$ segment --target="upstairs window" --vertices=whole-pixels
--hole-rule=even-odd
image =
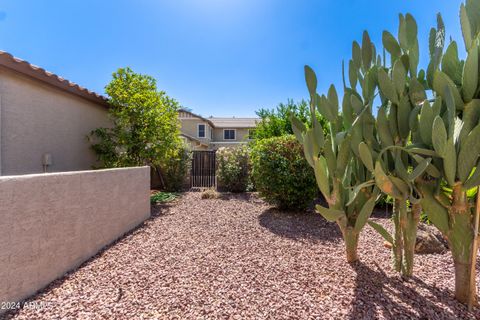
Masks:
[[[235,130],[233,129],[224,129],[224,140],[235,140]]]
[[[205,124],[198,124],[198,138],[205,138],[206,136],[206,128]]]

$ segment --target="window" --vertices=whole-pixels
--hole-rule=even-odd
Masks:
[[[206,136],[206,128],[205,124],[198,124],[198,138],[205,138]]]
[[[235,140],[235,129],[224,129],[224,140]]]

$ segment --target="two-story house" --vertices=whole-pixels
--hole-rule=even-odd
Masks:
[[[193,150],[215,150],[221,147],[231,146],[246,143],[251,139],[252,132],[255,128],[259,120],[258,118],[238,118],[234,117],[228,118],[212,117],[206,118],[184,109],[179,110],[179,118],[181,125],[181,135],[184,140],[191,145]]]

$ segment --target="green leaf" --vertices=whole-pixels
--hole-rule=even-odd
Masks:
[[[414,18],[411,14],[407,13],[405,18],[406,26],[406,34],[408,47],[411,48],[417,43],[417,26],[416,22]]]
[[[376,184],[380,189],[383,192],[395,198],[399,198],[401,197],[401,193],[400,192],[390,179],[384,172],[380,162],[377,159],[374,171],[374,173]]]
[[[379,68],[378,73],[378,80],[380,89],[385,97],[394,103],[397,104],[399,103],[398,96],[396,92],[395,87],[392,81],[388,76],[388,75],[383,68]]]
[[[390,176],[389,178],[397,189],[399,190],[400,194],[395,197],[396,198],[406,198],[410,192],[410,189],[408,184],[403,180],[399,178],[394,176]]]
[[[374,180],[370,180],[368,181],[367,181],[355,186],[352,191],[348,203],[347,202],[345,206],[350,206],[355,200],[358,194],[362,189],[367,188],[373,186],[375,186],[375,182]]]
[[[334,106],[332,106],[329,100],[323,95],[320,97],[317,93],[317,100],[316,98],[317,104],[317,108],[321,115],[325,117],[328,121],[332,122],[336,122],[336,119],[337,115],[334,111]]]
[[[478,59],[479,57],[478,52],[478,48],[479,47],[475,46],[470,49],[464,67],[463,72],[462,87],[463,97],[465,102],[470,102],[474,96],[477,90],[478,84],[478,76],[479,70]]]
[[[326,199],[330,198],[330,192],[329,175],[327,167],[327,163],[325,157],[321,156],[316,160],[314,161],[315,165],[314,167],[314,171],[318,187]]]
[[[435,151],[427,149],[415,147],[416,146],[409,146],[405,149],[408,150],[410,153],[417,154],[432,157],[439,157],[439,156]]]
[[[399,14],[399,26],[398,37],[400,44],[401,48],[404,50],[408,50],[408,45],[407,28],[405,18],[402,14]]]
[[[362,60],[362,54],[361,49],[359,45],[355,40],[352,44],[352,57],[356,67],[356,69],[360,69],[361,68]]]
[[[395,86],[397,93],[400,97],[403,93],[405,89],[407,74],[407,72],[401,60],[397,60],[394,65],[392,73],[394,86]]]
[[[349,80],[351,88],[354,89],[356,88],[358,78],[357,75],[357,70],[353,61],[354,60],[350,60],[349,63]]]
[[[430,158],[426,158],[419,162],[417,166],[414,169],[409,175],[409,180],[413,182],[416,179],[427,169],[430,164],[431,160]]]
[[[441,174],[439,170],[431,163],[431,159],[430,158],[430,163],[425,170],[426,173],[435,178],[440,178],[441,176]],[[418,155],[414,154],[412,154],[412,157],[415,159],[417,163],[420,163],[425,160],[425,159]]]
[[[470,176],[464,184],[463,187],[464,190],[468,190],[472,188],[476,187],[480,185],[480,162],[478,162],[475,169],[474,170],[473,174]]]
[[[315,73],[312,68],[311,68],[307,65],[304,66],[306,84],[311,97],[315,97],[317,86],[317,79]]]
[[[460,61],[458,57],[458,49],[457,45],[455,41],[452,41],[447,48],[446,52],[442,59],[442,70],[453,82],[458,83],[460,79],[456,78],[458,70],[460,66]]]
[[[368,221],[368,224],[382,236],[385,240],[391,244],[395,243],[393,238],[385,228],[379,224],[372,221]]]
[[[371,215],[373,210],[375,206],[376,199],[376,195],[373,195],[364,205],[360,211],[355,223],[354,229],[356,232],[360,232],[363,228],[367,222],[367,221]]]
[[[466,181],[474,167],[476,163],[480,153],[480,125],[477,125],[470,133],[466,138],[464,142],[461,144],[460,149],[458,156],[457,170],[459,179],[462,183]]]
[[[474,99],[466,104],[463,110],[462,115],[463,124],[459,139],[461,143],[465,140],[468,135],[478,123],[480,118],[480,99]]]
[[[401,56],[401,50],[399,45],[397,41],[391,33],[387,31],[383,31],[382,37],[382,41],[383,45],[388,52],[389,52],[391,56],[397,58]]]
[[[433,125],[434,117],[433,111],[428,101],[425,101],[425,102],[422,107],[420,112],[419,127],[420,135],[422,140],[427,146],[431,145],[432,141],[432,129]]]
[[[426,92],[425,94],[425,89],[422,84],[420,84],[416,78],[411,78],[409,88],[409,92],[410,98],[413,104],[417,105],[421,103],[427,99]]]
[[[290,119],[292,126],[292,130],[298,141],[303,144],[303,133],[306,129],[305,125],[295,116],[292,115],[291,114]]]
[[[359,145],[359,154],[360,158],[367,169],[371,172],[375,171],[374,170],[373,160],[372,155],[368,146],[363,142],[362,141]]]
[[[377,116],[377,129],[379,137],[384,148],[389,146],[394,145],[393,137],[392,136],[389,125],[388,120],[386,116],[385,107],[381,107],[378,111]]]
[[[410,102],[408,96],[403,96],[400,101],[398,105],[397,120],[397,124],[399,132],[399,134],[402,139],[406,139],[408,136],[410,132],[409,122],[409,118],[411,110]]]
[[[352,95],[350,99],[351,99],[351,104],[354,111],[357,116],[363,109],[363,103],[356,95]]]
[[[457,88],[453,82],[446,74],[439,70],[438,69],[433,77],[433,90],[437,92],[445,100],[447,96],[447,88],[451,89],[456,108],[463,108],[463,103],[462,98],[459,93]]]
[[[373,56],[372,48],[372,44],[369,36],[367,31],[363,31],[362,44],[362,60],[365,71],[369,69],[372,61],[372,54]]]
[[[343,211],[334,209],[326,208],[320,205],[316,205],[316,209],[326,220],[330,222],[334,222],[340,219],[345,218],[346,218],[345,212]]]
[[[339,102],[337,92],[333,84],[329,87],[329,88],[327,97],[330,104],[332,114],[336,115],[338,114]]]
[[[337,162],[336,156],[333,152],[332,145],[330,138],[325,141],[324,155],[327,161],[328,170],[332,175],[334,174],[336,170]]]
[[[470,23],[466,9],[463,3],[462,2],[460,9],[460,15],[461,27],[465,45],[465,47],[467,51],[471,48],[472,44],[472,32]]]
[[[315,166],[315,160],[318,159],[318,156],[320,152],[320,147],[316,141],[313,129],[308,129],[304,135],[304,149],[305,157],[309,164],[313,167]]]
[[[395,175],[406,181],[410,180],[409,179],[409,175],[402,158],[404,158],[399,154],[394,156],[395,168]],[[401,193],[405,193],[403,189]],[[408,189],[407,192],[408,194]]]
[[[313,115],[313,129],[315,141],[320,150],[321,149],[324,147],[325,141],[322,127],[318,120],[316,115]]]
[[[420,189],[423,196],[421,202],[422,208],[425,212],[430,221],[445,235],[448,234],[449,228],[449,218],[448,211],[434,198],[435,191],[433,186],[425,184],[420,184]]]
[[[449,185],[452,186],[455,184],[456,168],[457,157],[456,152],[455,146],[453,141],[453,137],[452,137],[447,140],[443,157],[443,161],[444,167],[445,177]]]
[[[350,153],[351,149],[350,146],[351,136],[346,136],[341,143],[338,148],[336,173],[337,177],[342,177],[345,173],[346,168],[350,159]]]
[[[435,28],[432,27],[430,30],[429,37],[429,49],[430,59],[432,59],[434,55],[435,51],[436,33],[437,33]]]
[[[417,75],[417,70],[419,62],[419,51],[418,42],[417,42],[410,48],[409,53],[409,67],[411,75],[411,77],[416,77]]]
[[[432,138],[432,143],[436,153],[442,157],[444,157],[446,152],[447,136],[446,128],[442,119],[440,116],[436,116],[433,123]]]

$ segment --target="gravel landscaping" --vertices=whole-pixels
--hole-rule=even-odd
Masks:
[[[450,254],[416,255],[415,277],[406,283],[390,268],[390,251],[384,247],[382,238],[367,226],[362,234],[359,253],[361,262],[350,265],[346,263],[341,236],[335,224],[326,222],[320,215],[287,213],[272,208],[252,194],[224,195],[219,199],[200,199],[200,193],[191,192],[183,195],[173,203],[155,207],[152,219],[62,279],[55,282],[31,300],[45,305],[44,309],[26,308],[5,317],[17,319],[198,319],[212,318],[259,319],[480,319],[480,308],[471,313],[453,299],[454,278]],[[379,217],[378,222],[388,226],[388,221]]]

